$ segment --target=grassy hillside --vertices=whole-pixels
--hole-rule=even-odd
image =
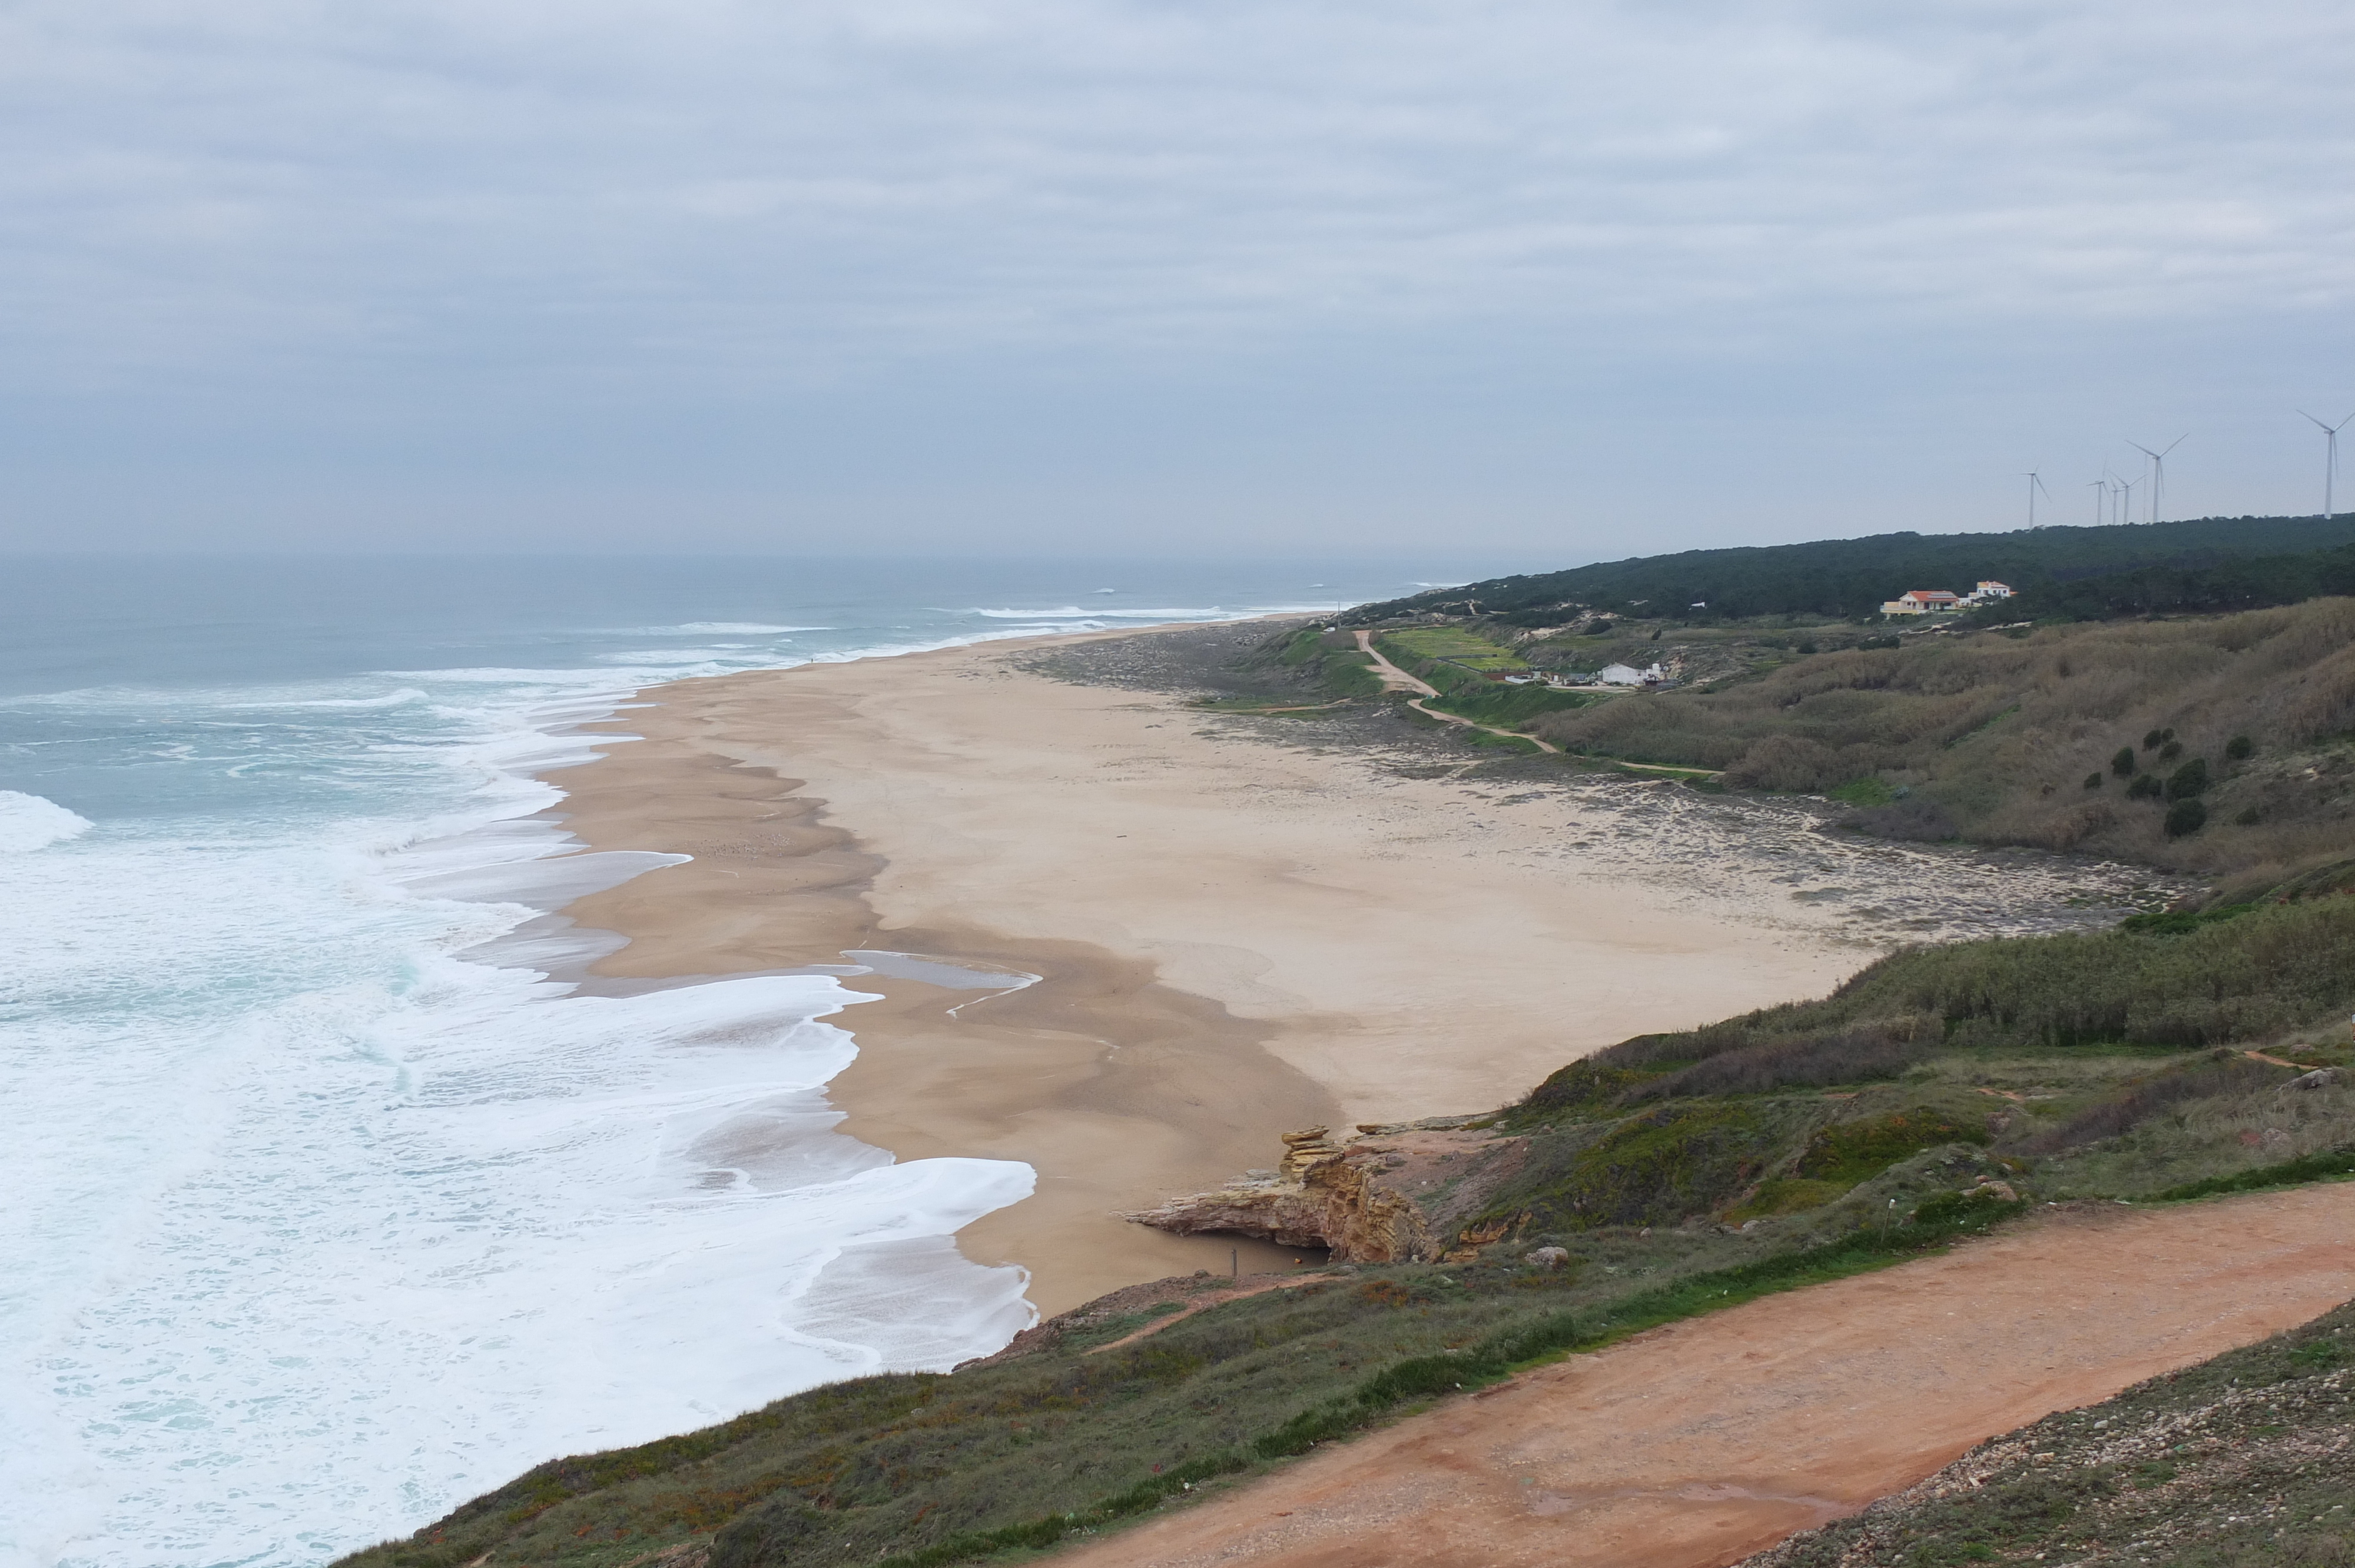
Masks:
[[[1537,720],[1534,730],[1572,752],[1721,769],[1734,787],[1839,794],[1863,810],[1859,826],[1891,836],[2012,843],[2114,855],[2183,870],[2270,880],[2349,854],[2355,833],[2355,600],[2337,599],[2215,619],[1916,635],[1889,645],[1781,657],[1753,676],[1604,704]]]
[[[1984,535],[1927,535],[1902,533],[1785,546],[1690,551],[1494,579],[1362,607],[1349,613],[1348,624],[1368,624],[1427,611],[1501,615],[1525,625],[1553,625],[1570,619],[1562,608],[1701,620],[1768,616],[1852,616],[1871,614],[1880,603],[1913,588],[1948,588],[1966,592],[1979,578],[1995,578],[2020,589],[2148,567],[2199,569],[2230,560],[2305,554],[2355,545],[2355,516],[2213,519],[2111,527],[2056,527]]]
[[[1636,1037],[1564,1066],[1505,1115],[1508,1128],[1547,1128],[1518,1175],[1489,1195],[1479,1219],[1572,1231],[1610,1224],[1664,1224],[1699,1210],[1797,1215],[1840,1203],[1853,1184],[1924,1148],[1970,1145],[2045,1196],[2155,1195],[2181,1184],[2327,1151],[2355,1139],[2355,1086],[2336,1082],[2284,1095],[2302,1071],[2355,1062],[2345,1013],[2355,999],[2355,901],[2333,898],[2242,909],[2222,918],[2153,916],[2108,933],[1980,941],[1903,951],[1874,963],[1825,999],[1772,1008],[1690,1032]],[[2248,1057],[2253,1044],[2297,1068]]]
[[[1303,694],[1331,699],[1379,695],[1383,690],[1370,657],[1358,649],[1354,637],[1346,632],[1308,626],[1281,633],[1243,662],[1244,673],[1291,677],[1293,687]]]

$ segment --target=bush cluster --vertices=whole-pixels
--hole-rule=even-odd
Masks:
[[[2337,819],[2334,789],[2271,785],[2259,820],[2242,821],[2245,795],[2227,815],[2250,832],[2204,836],[2219,787],[2241,777],[2252,758],[2318,746],[2355,728],[2355,601],[2333,599],[2211,620],[2040,629],[2027,637],[1915,637],[1895,650],[1826,652],[1726,686],[1603,702],[1533,720],[1532,732],[1576,754],[1721,770],[1731,787],[1837,795],[1856,801],[1854,826],[1896,838],[1947,838],[2107,853],[2203,869],[2300,860]],[[2202,799],[2201,811],[2134,810],[2101,795],[2105,777],[2122,781],[2128,800],[2163,807]],[[1891,798],[1870,803],[1859,792],[1868,781]]]

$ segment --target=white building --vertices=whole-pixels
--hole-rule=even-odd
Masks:
[[[1656,662],[1646,670],[1640,671],[1623,663],[1614,663],[1606,666],[1597,673],[1595,679],[1598,683],[1610,685],[1636,686],[1657,683],[1665,678],[1662,667]]]
[[[1884,615],[1950,614],[1958,611],[1962,601],[1955,594],[1946,590],[1910,590],[1896,599],[1883,602],[1880,611]]]

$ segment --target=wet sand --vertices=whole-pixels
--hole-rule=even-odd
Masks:
[[[1385,766],[1361,749],[1272,743],[1250,723],[1206,715],[1174,694],[1053,680],[1023,667],[1023,649],[1001,644],[681,683],[653,692],[611,727],[644,737],[559,776],[570,828],[595,849],[655,849],[696,857],[576,903],[565,914],[630,938],[595,974],[675,978],[843,962],[846,950],[888,949],[1042,977],[1007,995],[870,975],[850,982],[886,998],[842,1014],[862,1054],[830,1087],[850,1134],[908,1159],[947,1154],[1018,1159],[1039,1171],[1038,1195],[968,1226],[959,1243],[975,1261],[1028,1266],[1039,1310],[1050,1314],[1132,1281],[1230,1265],[1228,1241],[1166,1236],[1113,1217],[1274,1162],[1283,1129],[1481,1111],[1516,1098],[1558,1065],[1604,1044],[1823,991],[1880,950],[1791,892],[1774,863],[1700,895],[1709,832],[1670,804],[1683,840],[1593,807],[1574,822],[1539,799]],[[1278,1249],[1244,1246],[1244,1267],[1284,1266]]]

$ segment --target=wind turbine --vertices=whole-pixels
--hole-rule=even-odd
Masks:
[[[2334,482],[2338,461],[2337,445],[2339,433],[2349,423],[2355,420],[2355,412],[2333,426],[2301,409],[2300,413],[2325,432],[2327,444],[2324,519],[2328,522],[2334,514]]]
[[[2103,525],[2107,520],[2107,504],[2110,492],[2108,481],[2106,477],[2088,482],[2089,487],[2096,490],[2097,493],[2094,498],[2096,511],[2095,526]]]
[[[2123,497],[2127,493],[2125,482],[2105,464],[2103,477],[2105,506],[2104,511],[2104,521],[2105,524],[2125,523]]]
[[[2115,482],[2119,499],[2119,520],[2122,524],[2131,524],[2131,493],[2141,481],[2127,481],[2119,476]]]
[[[2188,438],[2188,432],[2157,452],[2130,440],[2127,444],[2145,453],[2150,463],[2151,488],[2150,493],[2150,521],[2154,524],[2160,520],[2164,475],[2163,458]]]
[[[2038,526],[2036,520],[2036,499],[2039,492],[2042,492],[2047,499],[2051,499],[2049,491],[2044,486],[2038,471],[2028,471],[2021,476],[2029,480],[2028,493],[2028,527],[2032,530]]]

